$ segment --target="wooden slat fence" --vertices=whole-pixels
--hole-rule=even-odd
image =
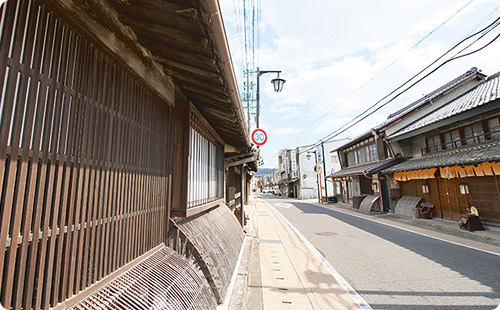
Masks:
[[[110,58],[38,0],[10,0],[1,7],[0,37],[0,243],[4,249],[0,253],[0,301],[3,307],[17,309],[47,309],[88,287],[150,249],[165,241],[169,203],[170,173],[170,132],[171,108]]]

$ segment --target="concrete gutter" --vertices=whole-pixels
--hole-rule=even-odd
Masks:
[[[218,0],[203,0],[199,2],[203,12],[206,14],[205,16],[210,37],[214,44],[215,52],[219,58],[218,60],[226,82],[226,86],[230,94],[230,99],[233,105],[237,120],[241,126],[242,134],[245,140],[246,146],[250,149],[251,147],[247,124],[246,123],[243,111],[242,105],[231,56],[230,53],[224,26]]]

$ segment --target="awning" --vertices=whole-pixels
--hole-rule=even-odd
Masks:
[[[416,170],[408,171],[402,171],[394,172],[393,177],[394,183],[401,181],[408,181],[418,179],[426,179],[435,178],[435,173],[439,170],[440,177],[446,179],[487,176],[500,175],[500,162],[495,163],[485,162],[474,165],[458,166],[459,165]]]
[[[432,168],[449,167],[460,166],[466,168],[466,166],[477,165],[477,164],[490,162],[491,163],[500,162],[500,142],[497,141],[492,143],[476,145],[464,148],[456,149],[448,151],[428,154],[428,155],[418,158],[414,158],[382,170],[381,173],[389,173],[418,170]],[[471,174],[471,168],[467,168],[465,172]]]
[[[399,181],[407,181],[417,179],[428,179],[435,178],[435,173],[437,170],[437,168],[431,168],[429,169],[425,169],[409,171],[395,172],[393,176],[394,183],[396,183]]]
[[[402,157],[391,158],[385,159],[375,162],[366,163],[350,167],[345,168],[334,173],[326,177],[328,178],[336,178],[348,176],[359,175],[372,174],[398,163],[402,161]]]

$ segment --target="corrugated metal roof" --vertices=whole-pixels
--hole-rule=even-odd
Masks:
[[[455,149],[450,151],[435,153],[419,158],[414,158],[386,169],[382,170],[382,173],[390,173],[402,171],[408,171],[420,169],[433,168],[458,165],[465,165],[486,162],[495,162],[500,161],[500,142],[497,141],[492,143],[477,145],[465,148]]]
[[[393,138],[415,130],[445,119],[473,109],[486,104],[499,98],[500,97],[499,80],[499,76],[498,74],[487,79],[486,81],[470,91],[440,108],[434,111],[401,130],[388,137]]]

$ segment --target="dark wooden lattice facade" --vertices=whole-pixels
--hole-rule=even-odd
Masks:
[[[7,308],[48,308],[79,292],[165,240],[169,191],[169,149],[171,108],[107,56],[38,1],[10,1],[2,7],[2,28],[0,58],[1,112],[0,143],[1,220],[0,243],[6,245],[5,250],[0,252],[1,303]]]
[[[203,216],[203,212],[224,207],[224,147],[230,140],[236,152],[247,152],[246,126],[238,121],[241,107],[231,99],[224,83],[235,78],[223,74],[215,57],[211,36],[220,38],[222,32],[205,32],[206,19],[191,12],[203,12],[202,4],[188,1],[180,5],[166,1],[150,3],[161,7],[172,20],[183,20],[175,34],[194,29],[206,36],[201,39],[200,52],[208,55],[201,58],[192,53],[186,59],[204,62],[202,68],[216,71],[209,76],[223,86],[199,88],[183,86],[182,80],[199,83],[192,75],[165,69],[138,40],[138,35],[121,23],[129,21],[118,9],[126,12],[140,1],[128,4],[117,1],[83,0],[10,0],[1,6],[0,38],[0,241],[5,247],[0,253],[0,304],[7,309],[64,309],[79,304],[85,297],[101,295],[109,285],[144,257],[154,255],[169,256],[161,253],[179,231],[169,226],[171,216]],[[179,254],[190,257],[186,247],[197,248],[187,235],[182,241],[178,235],[173,247]],[[222,229],[235,220],[229,212],[213,240],[224,240],[231,231]],[[198,268],[193,262],[172,260],[172,264],[177,264]],[[217,97],[217,103],[212,99],[206,107],[200,98]],[[171,284],[182,294],[182,280]],[[231,246],[237,249],[242,244],[240,239]],[[218,118],[219,109],[224,110],[224,118]],[[230,256],[228,266],[233,266],[235,258]],[[184,44],[175,53],[184,53]]]
[[[462,215],[466,213],[466,209],[471,206],[475,206],[480,212],[481,218],[487,221],[497,222],[500,217],[500,176],[492,176],[474,177],[463,179],[454,178],[449,179],[438,177],[426,180],[413,180],[405,182],[400,182],[402,196],[418,196],[423,198],[425,202],[429,202],[434,204],[433,215],[435,217],[455,220],[459,220]],[[459,185],[467,182],[470,191],[469,195],[460,194]],[[422,187],[425,183],[429,188],[429,193],[422,193]]]

